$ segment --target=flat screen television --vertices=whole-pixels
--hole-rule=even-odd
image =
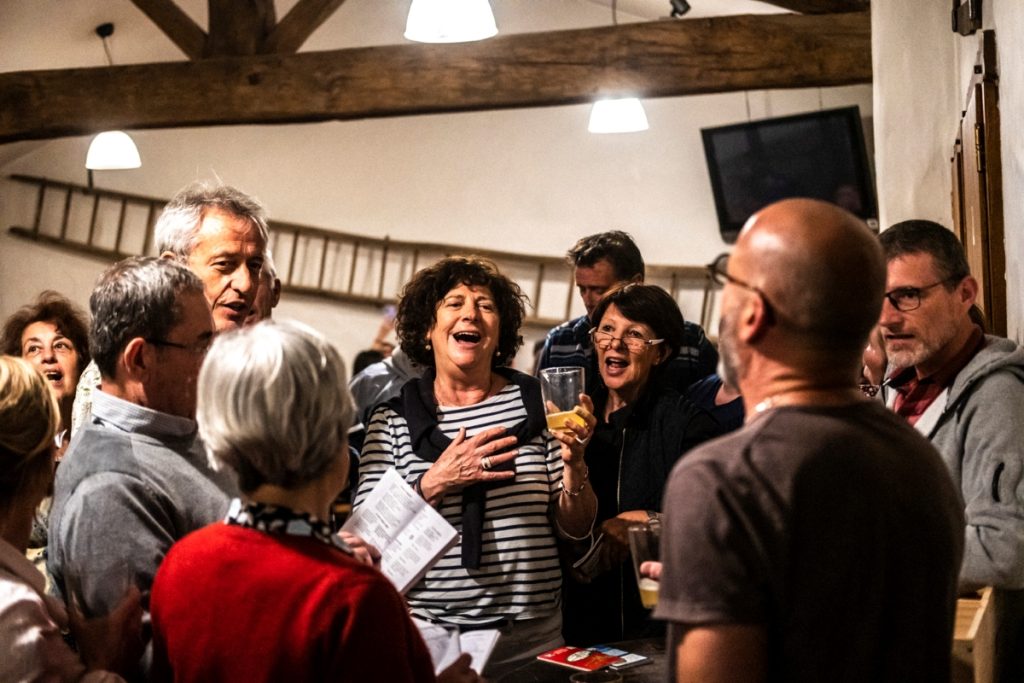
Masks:
[[[877,212],[876,197],[865,145],[859,109],[855,106],[703,129],[702,136],[721,233],[725,242],[732,244],[749,216],[764,206],[777,200],[793,197],[806,197],[826,200],[844,207],[877,229]]]

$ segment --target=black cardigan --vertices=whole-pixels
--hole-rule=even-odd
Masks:
[[[603,449],[605,453],[587,453],[592,478],[611,478],[619,500],[599,500],[598,523],[621,512],[636,509],[660,510],[663,489],[676,462],[694,446],[724,433],[723,428],[705,411],[667,384],[652,378],[651,383],[636,402],[613,413],[607,425],[598,426],[602,433],[593,449]],[[595,409],[599,416],[603,415],[608,390],[602,389],[595,398]],[[608,487],[596,482],[595,490]]]

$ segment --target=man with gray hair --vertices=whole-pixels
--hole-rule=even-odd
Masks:
[[[156,247],[162,257],[176,260],[191,269],[202,281],[206,298],[210,305],[217,332],[242,327],[254,303],[266,254],[269,235],[266,211],[258,201],[235,188],[195,183],[178,192],[166,206],[155,226]]]
[[[155,226],[155,240],[158,252],[164,258],[176,261],[192,270],[199,278],[213,315],[215,330],[219,332],[242,327],[255,304],[268,247],[269,231],[266,211],[260,202],[234,187],[194,182],[180,191],[166,205]],[[72,436],[88,421],[91,409],[91,395],[100,378],[94,360],[82,373],[77,390],[73,409]],[[275,293],[279,296],[280,284]]]
[[[143,592],[143,605],[148,608],[148,592],[160,562],[173,543],[189,533],[222,518],[237,489],[227,474],[213,471],[196,436],[196,387],[199,370],[215,331],[202,282],[193,272],[172,260],[148,257],[132,257],[112,266],[100,278],[90,298],[91,313],[90,348],[101,373],[101,384],[93,394],[92,417],[73,441],[57,476],[51,517],[47,567],[59,592],[71,588],[86,614],[103,614],[121,596],[117,580],[127,574]]]

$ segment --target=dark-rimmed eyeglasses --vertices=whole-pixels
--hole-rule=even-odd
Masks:
[[[903,287],[897,288],[885,293],[884,296],[898,312],[908,312],[918,309],[921,305],[921,294],[925,291],[950,282],[951,278],[947,278],[931,284],[921,287]]]
[[[710,264],[707,267],[709,275],[716,284],[724,287],[727,282],[756,293],[763,298],[764,294],[761,289],[729,274],[727,269],[729,258],[729,254],[721,254]]]
[[[147,343],[162,347],[168,347],[181,349],[189,352],[195,355],[202,355],[206,353],[212,342],[212,337],[208,337],[197,341],[191,344],[184,344],[163,339],[149,338],[144,339]]]
[[[621,337],[616,337],[609,332],[601,331],[596,328],[591,328],[590,334],[596,347],[602,350],[608,350],[616,340],[620,342],[633,353],[640,353],[649,346],[653,346],[664,342],[664,339],[646,339],[638,334],[634,336],[628,336],[630,333]]]
[[[725,253],[718,256],[712,263],[707,266],[708,274],[714,283],[722,287],[728,283],[750,291],[758,295],[764,304],[767,314],[773,319],[781,322],[780,315],[763,290],[740,279],[728,273],[727,268],[730,255]]]

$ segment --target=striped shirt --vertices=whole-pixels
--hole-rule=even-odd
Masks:
[[[416,617],[459,624],[481,624],[505,618],[516,620],[547,618],[559,608],[561,576],[551,512],[559,493],[563,466],[559,442],[545,432],[518,448],[515,482],[487,491],[482,538],[482,552],[479,570],[461,567],[461,546],[456,543],[407,595],[408,603]],[[385,404],[376,410],[370,421],[360,461],[359,483],[354,506],[360,506],[387,469],[393,466],[411,486],[433,464],[418,457],[411,449],[408,426],[405,419]],[[450,438],[455,438],[460,427],[466,427],[468,437],[494,426],[512,427],[523,421],[527,414],[520,388],[510,383],[494,396],[470,407],[439,407],[439,429]],[[450,493],[443,498],[438,511],[461,533],[462,493]]]

